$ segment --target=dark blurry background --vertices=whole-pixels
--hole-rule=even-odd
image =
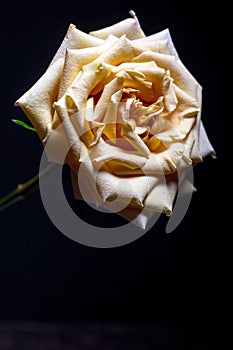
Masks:
[[[203,87],[203,100],[202,119],[211,142],[217,153],[217,160],[208,158],[194,169],[194,183],[197,188],[185,217],[179,226],[170,234],[165,233],[166,219],[161,217],[155,227],[135,242],[118,248],[102,249],[87,247],[70,240],[54,227],[43,208],[39,191],[35,191],[31,196],[0,213],[0,321],[25,320],[64,322],[150,323],[160,325],[216,325],[225,330],[231,328],[232,318],[232,248],[231,227],[227,224],[231,217],[231,210],[225,200],[230,185],[226,176],[225,129],[226,124],[220,101],[220,53],[219,30],[216,26],[219,10],[212,2],[210,13],[200,1],[170,1],[158,3],[136,2],[116,1],[104,4],[100,1],[94,3],[73,1],[57,3],[37,1],[25,2],[5,2],[1,5],[0,38],[0,151],[1,161],[0,196],[5,195],[17,185],[37,174],[43,147],[37,135],[12,123],[12,118],[28,121],[18,106],[14,108],[14,103],[44,72],[60,44],[71,22],[81,30],[87,32],[113,24],[128,17],[130,9],[134,9],[146,36],[169,27],[176,48],[182,61]],[[72,197],[68,171],[64,169],[68,197]]]

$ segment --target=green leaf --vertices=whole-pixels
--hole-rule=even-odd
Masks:
[[[20,120],[14,119],[11,120],[16,124],[21,126],[29,130],[35,131],[36,132],[35,128],[34,128],[30,126],[24,122]]]

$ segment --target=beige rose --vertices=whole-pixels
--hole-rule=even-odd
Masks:
[[[204,157],[210,154],[214,155],[214,150],[209,141],[201,120],[201,106],[202,88],[182,63],[174,47],[168,28],[152,36],[145,36],[133,11],[130,11],[131,17],[108,27],[85,34],[71,24],[60,47],[42,77],[25,93],[14,104],[21,107],[35,128],[44,146],[48,144],[48,158],[56,162],[56,156],[65,144],[69,143],[69,151],[65,160],[71,168],[74,192],[77,199],[82,192],[83,199],[98,206],[114,203],[113,208],[120,208],[119,213],[139,226],[145,228],[149,218],[156,212],[172,213],[174,202],[178,187],[177,173],[181,177],[191,165],[202,161]],[[78,181],[77,174],[80,166],[85,177]]]

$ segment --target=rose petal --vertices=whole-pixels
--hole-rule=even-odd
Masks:
[[[127,62],[134,58],[135,56],[135,52],[139,55],[142,51],[143,50],[139,48],[136,52],[134,49],[130,40],[129,41],[125,35],[124,35],[119,39],[108,49],[99,57],[99,61],[102,61],[109,64],[116,66],[123,62]]]
[[[96,46],[101,45],[104,41],[96,37],[94,37],[76,28],[75,24],[70,24],[66,34],[60,46],[52,60],[50,64],[53,64],[57,59],[62,58],[64,59],[66,52],[67,49],[78,49]]]
[[[210,155],[214,158],[216,158],[216,153],[207,135],[205,128],[203,124],[203,122],[200,123],[199,145],[200,153],[203,158],[208,156]]]
[[[122,96],[123,90],[119,90],[111,96],[111,100],[110,103],[108,103],[106,112],[104,118],[104,125],[105,123],[104,133],[111,141],[111,142],[115,143],[115,142],[117,135],[116,136],[117,128],[117,121],[119,104]]]
[[[103,45],[102,45],[94,47],[81,49],[77,50],[72,49],[67,49],[65,59],[63,71],[60,85],[58,98],[61,98],[62,96],[71,85],[76,77],[77,77],[78,73],[82,70],[83,66],[91,62],[96,59],[99,55],[103,53],[107,46]]]
[[[36,130],[41,140],[43,140],[46,135],[48,131],[48,125],[52,124],[54,111],[53,104],[57,99],[59,86],[63,67],[63,59],[58,59],[55,63],[48,68],[45,73],[28,91],[15,102],[15,106],[20,106],[29,119]]]
[[[154,61],[158,66],[170,71],[170,74],[175,84],[181,89],[191,96],[197,98],[197,86],[199,85],[195,78],[191,74],[187,69],[181,62],[181,61],[174,56],[162,54],[150,51],[145,51],[133,59],[132,58],[132,62],[141,62]]]
[[[92,161],[103,164],[110,162],[112,167],[122,165],[131,169],[140,168],[142,168],[145,163],[147,158],[144,156],[140,155],[136,152],[128,151],[114,145],[114,146],[100,139],[97,145],[93,147],[90,153],[90,158],[91,156]]]
[[[159,40],[157,41],[149,37],[147,37],[140,39],[132,40],[132,44],[137,50],[139,47],[141,48],[145,51],[146,50],[150,50],[159,53],[168,55],[172,53],[171,52],[168,44],[168,40]]]
[[[165,29],[157,33],[147,36],[143,37],[145,38],[140,38],[133,41],[133,44],[140,45],[142,44],[146,49],[146,45],[154,42],[155,44],[161,42],[163,46],[166,42],[166,48],[164,47],[167,52],[160,52],[166,54],[173,55],[177,58],[178,58],[178,54],[172,40],[170,32],[168,28]],[[152,47],[148,47],[154,51],[159,52],[156,49],[156,45],[154,50],[153,49],[153,45]]]
[[[123,86],[123,82],[124,84],[125,79],[122,75],[121,77],[116,77],[104,86],[104,88],[100,97],[95,107],[94,114],[94,120],[99,121],[104,115],[108,106],[108,104],[111,100],[112,95],[114,95],[119,89],[120,91]]]
[[[162,89],[165,70],[157,66],[154,61],[148,61],[146,62],[126,62],[119,65],[113,69],[113,73],[117,75],[123,75],[125,71],[127,74],[127,78],[125,84],[125,86],[131,87],[139,90],[138,97],[143,100],[152,103],[159,98],[162,94]],[[139,75],[140,72],[141,78]]]
[[[134,18],[129,18],[114,24],[101,29],[89,32],[89,34],[94,36],[98,38],[105,39],[111,34],[116,35],[114,36],[121,37],[122,35],[126,35],[129,39],[137,39],[145,36],[135,15]]]
[[[64,129],[65,133],[67,142],[69,146],[68,149],[69,151],[70,149],[69,158],[69,163],[71,163],[78,164],[79,160],[80,152],[80,146],[81,148],[79,137],[72,122],[73,116],[71,119],[69,116],[67,110],[67,98],[63,98],[58,101],[54,103],[54,106],[62,124],[56,129],[56,131],[58,130],[62,132]],[[50,137],[48,141],[53,143],[53,139],[51,137],[51,141],[50,141]],[[55,137],[53,135],[53,130],[52,132],[52,137]],[[66,147],[64,151],[68,150],[67,149]],[[65,160],[64,156],[62,159]]]

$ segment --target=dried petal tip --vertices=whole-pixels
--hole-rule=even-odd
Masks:
[[[131,16],[135,18],[136,16],[135,12],[132,10],[130,10],[129,13]]]
[[[130,10],[129,13],[134,19],[140,28],[140,25],[137,17],[135,12],[132,10]]]

